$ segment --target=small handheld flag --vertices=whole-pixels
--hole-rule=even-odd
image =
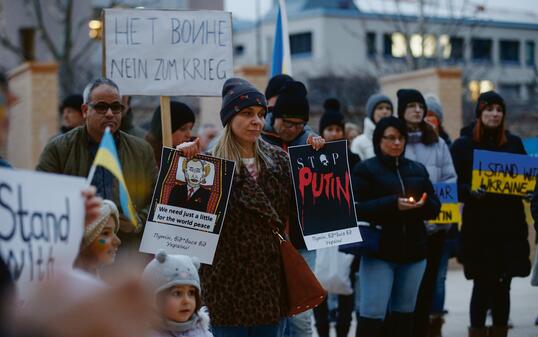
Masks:
[[[275,34],[273,51],[272,68],[271,76],[282,74],[292,75],[290,49],[287,19],[287,13],[285,4],[285,0],[279,0],[279,5],[277,13],[277,17]]]
[[[122,210],[127,218],[135,225],[135,231],[139,230],[141,226],[130,198],[123,175],[121,165],[114,141],[109,128],[107,127],[101,141],[93,163],[88,176],[88,181],[90,184],[93,179],[97,166],[101,166],[111,172],[115,176],[118,181],[119,189],[120,203]]]

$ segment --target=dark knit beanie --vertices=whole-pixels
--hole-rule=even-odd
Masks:
[[[414,102],[418,102],[424,105],[425,115],[428,109],[424,98],[422,94],[418,90],[414,89],[401,89],[397,91],[398,105],[398,117],[403,120],[404,118],[404,114],[407,104]]]
[[[323,115],[321,116],[319,124],[319,134],[322,135],[324,129],[331,125],[339,125],[343,130],[345,126],[344,117],[340,112],[340,104],[338,100],[334,98],[329,98],[324,103],[324,107],[325,111]]]
[[[279,92],[287,81],[293,81],[293,78],[291,76],[284,74],[279,74],[274,76],[269,80],[269,82],[265,91],[265,96],[268,100],[273,97],[279,94]]]
[[[172,134],[184,125],[190,122],[195,123],[195,117],[194,113],[189,106],[181,102],[175,101],[170,101],[171,121]],[[162,139],[161,107],[160,106],[155,109],[150,125],[150,132],[158,139]]]
[[[63,113],[63,110],[68,107],[76,110],[80,112],[82,112],[82,108],[81,107],[83,103],[83,99],[82,95],[77,94],[73,94],[66,97],[63,101],[60,107],[60,113]]]
[[[260,92],[250,83],[244,79],[236,78],[229,78],[224,84],[222,92],[222,107],[220,113],[220,118],[224,127],[232,117],[243,109],[255,105],[261,106],[267,111],[267,102],[265,96]]]
[[[482,111],[488,106],[493,104],[497,104],[501,106],[504,114],[506,114],[506,108],[505,103],[503,99],[499,94],[494,91],[488,91],[481,94],[480,95],[477,101],[476,108],[475,110],[476,118],[480,118]]]
[[[402,120],[397,118],[393,116],[388,116],[390,117],[385,117],[380,120],[376,125],[372,138],[373,145],[374,147],[374,151],[377,156],[382,155],[380,146],[382,138],[386,129],[390,127],[393,127],[397,129],[407,142],[408,138],[408,134],[406,124]]]
[[[273,109],[273,114],[274,118],[298,118],[308,122],[309,116],[309,104],[307,98],[307,90],[303,83],[296,81],[292,81],[286,83],[279,93],[279,95]]]

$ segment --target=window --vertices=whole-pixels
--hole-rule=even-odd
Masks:
[[[291,34],[290,37],[290,51],[291,55],[307,55],[312,53],[312,32],[305,32],[307,33]]]
[[[236,45],[234,48],[234,56],[239,56],[244,54],[245,49],[243,45]]]
[[[394,33],[384,34],[384,55],[390,57],[400,58],[405,56],[407,48],[405,36],[402,33],[396,32]]]
[[[502,84],[499,84],[499,90],[502,96],[507,99],[519,99],[520,97],[520,85],[518,84],[513,84],[506,83]]]
[[[375,56],[377,52],[376,51],[376,33],[374,32],[367,32],[366,38],[367,50],[367,55],[370,57]]]
[[[525,64],[529,66],[534,66],[535,64],[535,42],[533,41],[526,41],[525,47],[526,45],[525,52]]]
[[[392,56],[392,41],[391,34],[384,34],[383,37],[383,55],[388,57],[391,56]]]
[[[450,37],[447,35],[441,35],[439,38],[440,54],[443,59],[454,61],[459,61],[463,60],[464,54],[464,42],[463,38],[455,37]]]
[[[488,39],[472,38],[472,61],[482,61],[491,62],[492,56],[492,39]]]
[[[435,36],[431,35],[426,35],[422,36],[419,34],[413,34],[410,39],[410,46],[411,52],[414,57],[433,57],[435,53],[436,45],[436,40]]]
[[[494,90],[494,85],[492,81],[488,80],[471,80],[468,85],[470,94],[472,101],[477,101],[478,98],[480,94],[487,91]]]
[[[500,40],[500,61],[504,63],[515,63],[519,64],[519,54],[520,56],[519,50],[520,48],[519,41],[515,40]]]

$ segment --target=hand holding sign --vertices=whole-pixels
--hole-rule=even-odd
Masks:
[[[102,198],[97,196],[96,195],[96,190],[95,186],[90,185],[82,190],[82,195],[84,199],[85,205],[85,226],[86,226],[92,223],[99,217],[100,213],[100,209],[102,202]]]
[[[479,200],[484,198],[487,192],[485,187],[482,184],[477,190],[471,191],[471,196],[474,198]]]
[[[307,144],[311,145],[316,151],[320,150],[325,144],[325,139],[319,136],[309,136],[307,140]]]
[[[189,142],[185,142],[176,146],[176,149],[180,151],[182,155],[189,159],[193,157],[201,152],[201,146],[200,148],[199,138],[197,138],[193,141]]]

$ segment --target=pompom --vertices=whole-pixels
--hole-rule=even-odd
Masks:
[[[167,256],[166,251],[161,249],[157,254],[155,257],[155,259],[161,263],[164,263],[166,259]]]
[[[327,110],[332,110],[339,111],[340,109],[340,102],[335,98],[330,98],[324,101],[324,109]]]

